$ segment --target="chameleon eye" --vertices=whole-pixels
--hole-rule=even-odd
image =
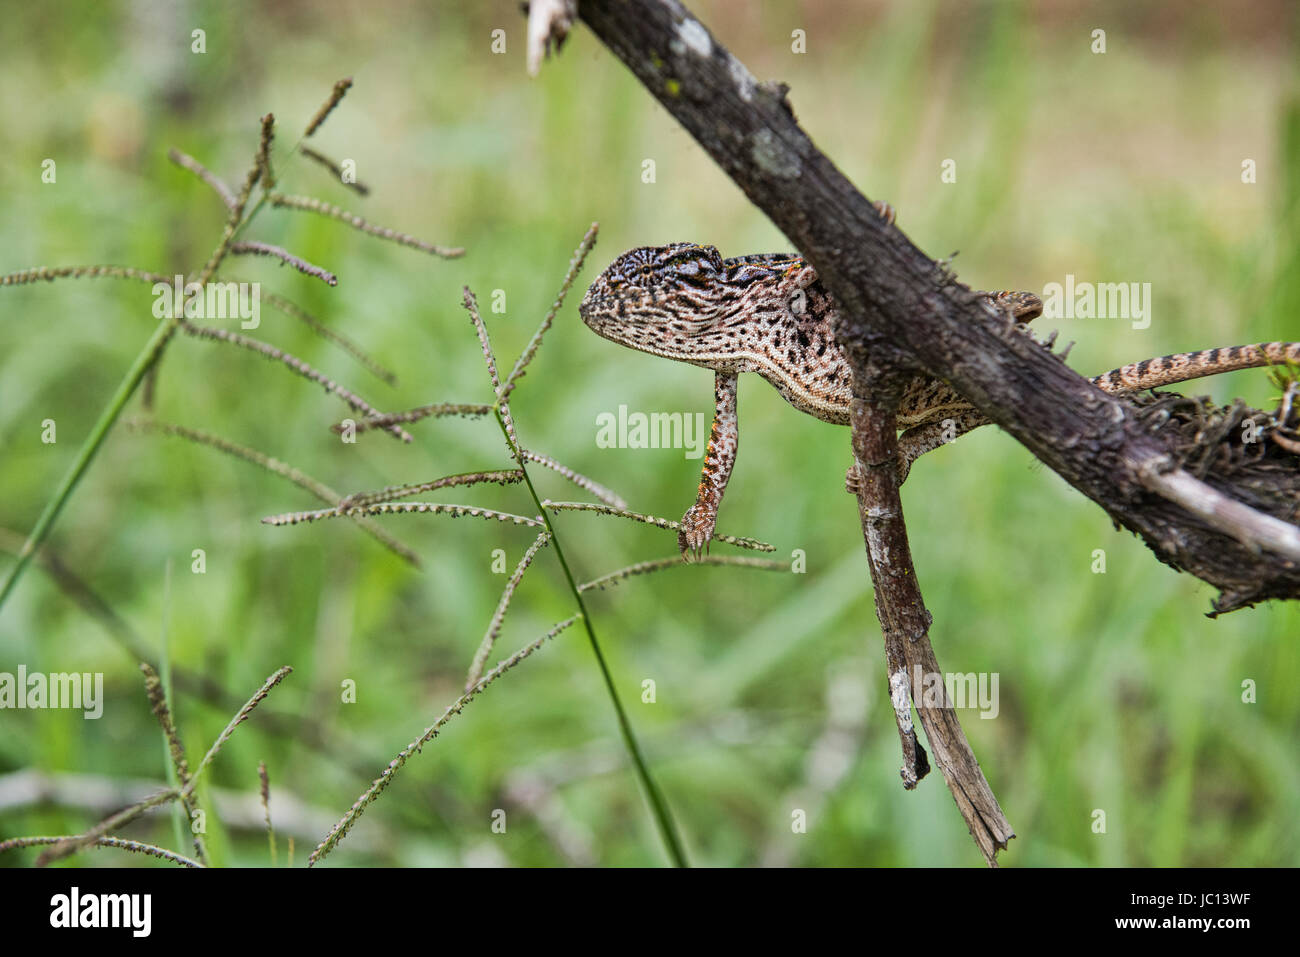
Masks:
[[[697,276],[703,273],[717,272],[721,267],[721,260],[715,247],[693,245],[685,248],[671,257],[668,264],[672,268],[679,274],[685,276]]]

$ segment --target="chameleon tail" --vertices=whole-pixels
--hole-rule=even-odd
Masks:
[[[1243,369],[1286,363],[1300,364],[1300,342],[1271,342],[1213,349],[1198,352],[1178,353],[1140,361],[1107,372],[1093,378],[1092,382],[1104,391],[1111,394],[1140,391],[1208,376]]]

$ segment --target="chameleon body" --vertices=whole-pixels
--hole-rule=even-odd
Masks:
[[[708,368],[715,372],[715,417],[695,504],[685,513],[679,531],[679,546],[684,556],[699,555],[712,538],[718,509],[735,461],[738,443],[737,380],[740,373],[754,372],[767,379],[792,406],[829,423],[849,424],[852,378],[848,360],[833,338],[836,304],[809,263],[794,254],[762,254],[723,259],[714,246],[677,243],[665,246],[635,248],[617,258],[591,285],[578,309],[583,322],[602,337],[640,351]],[[1133,363],[1095,377],[1091,381],[1108,394],[1129,393],[1224,372],[1300,359],[1300,343],[1275,342],[1169,355]],[[942,381],[918,375],[907,385],[899,412],[900,481],[918,456],[989,420]],[[1042,313],[1042,301],[1030,292],[980,292],[987,307],[1024,324]]]

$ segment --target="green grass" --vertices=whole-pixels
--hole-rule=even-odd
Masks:
[[[230,271],[289,297],[396,369],[395,389],[269,308],[256,335],[300,356],[386,409],[492,399],[459,289],[475,289],[503,365],[528,343],[587,224],[600,220],[601,236],[577,290],[626,247],[684,239],[715,243],[726,256],[788,245],[584,28],[534,82],[523,73],[523,22],[511,5],[474,13],[416,3],[328,17],[240,2],[199,6],[195,21],[143,26],[119,3],[8,17],[0,98],[0,274],[41,264],[118,263],[167,273],[201,264],[220,232],[224,211],[206,187],[165,160],[169,145],[190,152],[237,187],[266,111],[296,131],[342,74],[356,84],[316,140],[374,189],[364,201],[331,184],[312,164],[275,157],[284,191],[316,194],[382,224],[469,251],[462,261],[437,261],[306,214],[264,208],[250,231],[338,274],[336,289],[258,259]],[[742,22],[705,3],[698,12],[759,77],[789,81],[794,109],[815,140],[869,195],[895,204],[902,228],[974,286],[1037,288],[1065,277],[1152,282],[1156,317],[1145,331],[1116,320],[1060,320],[1074,368],[1091,374],[1146,355],[1295,335],[1299,174],[1292,46],[1187,16],[1157,36],[1115,7],[1104,58],[1086,50],[1093,17],[1033,21],[1020,5],[900,5],[881,17],[771,5]],[[1000,717],[962,716],[976,753],[1017,834],[1004,865],[1291,865],[1298,864],[1300,611],[1276,604],[1206,620],[1212,589],[1169,569],[1005,435],[985,428],[921,460],[903,494],[941,666],[1000,674]],[[295,668],[262,707],[302,718],[276,734],[258,712],[228,741],[198,789],[205,807],[233,791],[255,798],[258,760],[268,762],[273,809],[294,797],[325,818],[277,828],[282,863],[292,833],[296,865],[395,754],[454,701],[507,575],[492,573],[495,548],[505,550],[507,574],[534,536],[532,530],[422,516],[383,520],[425,560],[417,572],[345,522],[270,529],[261,516],[315,506],[303,490],[205,447],[115,428],[54,526],[50,545],[159,657],[165,632],[171,668],[204,674],[235,700],[234,707],[173,688],[172,709],[193,761],[270,672]],[[741,382],[741,452],[718,527],[807,552],[805,576],[711,567],[671,569],[586,596],[614,680],[695,865],[980,864],[980,858],[937,773],[906,794],[856,511],[842,487],[849,433],[796,413],[759,379]],[[499,681],[408,764],[328,864],[662,864],[665,859],[585,640],[572,627]],[[155,325],[147,285],[81,280],[0,290],[0,527],[27,534]],[[499,431],[486,419],[419,422],[411,447],[374,434],[344,446],[327,428],[348,410],[318,388],[242,351],[181,338],[169,345],[158,385],[158,416],[256,447],[345,492],[510,464]],[[678,451],[596,448],[596,414],[617,409],[709,411],[711,375],[615,347],[581,326],[572,296],[510,402],[525,442],[618,490],[636,510],[677,518],[692,499],[699,465]],[[134,657],[35,566],[0,610],[0,670],[104,671],[104,718],[54,711],[5,712],[0,775],[25,769],[162,782],[167,771]],[[577,581],[675,550],[671,532],[568,512],[553,520]],[[562,569],[547,549],[522,582],[497,647],[507,655],[575,611]],[[79,831],[99,815],[45,805],[0,810],[0,837]],[[266,836],[209,815],[208,851],[216,864],[267,864]],[[1267,404],[1273,389],[1258,370],[1204,383],[1203,392]],[[531,513],[526,489],[491,486],[438,498]],[[185,851],[165,811],[125,834]],[[85,866],[156,863],[105,848],[72,859]],[[553,473],[534,469],[540,496],[576,498]],[[793,28],[808,30],[809,53],[788,52]],[[208,30],[208,54],[188,52],[194,27]],[[493,28],[508,30],[507,55],[488,52]],[[1243,157],[1259,161],[1257,184],[1239,182]],[[808,810],[808,834],[790,834],[792,809]],[[40,443],[43,419],[57,420],[58,443]],[[57,160],[58,183],[40,183],[44,158]],[[957,160],[957,183],[938,182],[945,158]],[[190,573],[194,548],[206,550],[207,573]],[[657,182],[641,183],[643,159],[656,159]],[[1244,680],[1257,682],[1258,704],[1241,703]],[[0,856],[0,866],[31,862],[35,851]],[[507,811],[507,834],[491,832],[494,809]],[[505,290],[505,314],[488,311],[494,289]],[[1097,548],[1108,555],[1105,575],[1089,571]],[[643,680],[655,680],[656,703],[642,704]]]

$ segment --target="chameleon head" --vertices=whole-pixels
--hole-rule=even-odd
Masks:
[[[664,246],[635,248],[621,255],[591,284],[578,309],[584,323],[604,338],[643,352],[694,362],[709,351],[706,340],[717,330],[718,284],[725,267],[717,248],[689,243],[676,243]]]
[[[1025,291],[1002,290],[998,292],[987,294],[995,304],[1008,312],[1016,323],[1023,324],[1031,321],[1043,314],[1044,302],[1035,294]]]

